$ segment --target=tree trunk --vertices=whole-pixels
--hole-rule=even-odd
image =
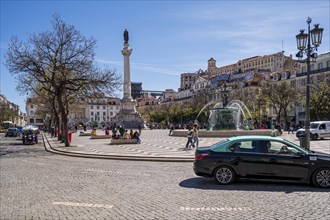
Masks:
[[[64,142],[66,147],[69,147],[70,145],[68,138],[68,121],[66,112],[65,108],[65,104],[63,102],[62,97],[62,93],[60,92],[58,96],[58,101],[60,113],[61,114],[62,124],[63,129],[62,130],[62,139]]]

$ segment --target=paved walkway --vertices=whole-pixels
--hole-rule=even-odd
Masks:
[[[90,139],[90,136],[79,136],[79,132],[73,133],[71,147],[65,147],[64,143],[60,143],[56,138],[52,138],[48,135],[45,136],[49,144],[46,144],[47,149],[56,153],[76,154],[79,156],[96,157],[114,159],[124,159],[147,160],[174,161],[193,161],[195,149],[189,150],[185,149],[185,145],[187,140],[185,137],[174,137],[168,135],[169,130],[142,130],[142,136],[141,134],[142,144],[132,144],[110,145],[110,139]],[[323,140],[311,141],[311,150],[324,152],[326,153],[330,153],[330,140],[328,139]],[[209,146],[225,138],[199,138],[199,147]],[[295,134],[290,134],[284,133],[281,137],[299,145],[299,139],[296,138]],[[98,129],[97,134],[99,135],[104,134],[104,131]]]

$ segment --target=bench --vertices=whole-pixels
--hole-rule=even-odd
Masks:
[[[137,144],[137,139],[111,139],[110,145],[114,145],[127,144]]]
[[[89,132],[80,132],[79,136],[90,136],[93,135]]]
[[[112,138],[111,135],[91,135],[91,138],[89,139],[111,139]]]

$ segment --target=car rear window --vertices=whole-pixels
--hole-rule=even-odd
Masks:
[[[224,140],[223,140],[214,144],[210,147],[211,150],[217,152],[225,152],[229,151],[227,149],[227,142],[230,142],[228,141],[230,140],[226,139]]]

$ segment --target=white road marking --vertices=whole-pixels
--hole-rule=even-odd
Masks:
[[[87,169],[87,171],[97,172],[104,173],[116,173],[121,174],[124,172],[117,171],[113,171],[101,170],[91,169]]]
[[[109,209],[113,208],[113,205],[97,204],[84,203],[68,202],[54,202],[51,204],[56,205],[72,206],[81,207],[86,207],[101,208],[105,208]]]
[[[151,174],[144,173],[134,172],[127,172],[113,171],[101,170],[91,169],[87,169],[87,171],[95,172],[104,173],[108,173],[123,174],[133,175],[146,176],[151,176]]]
[[[248,207],[180,207],[180,211],[252,211],[252,208]]]

